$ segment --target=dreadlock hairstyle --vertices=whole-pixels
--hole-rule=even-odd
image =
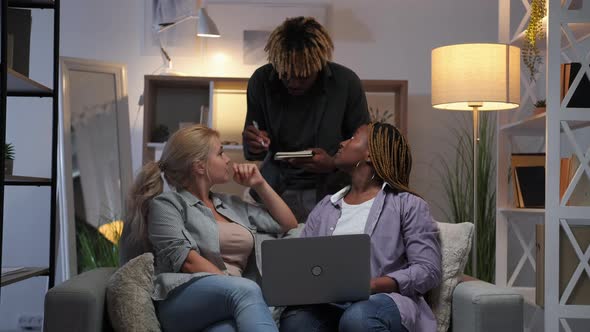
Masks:
[[[293,76],[298,78],[307,77],[321,70],[331,58],[334,47],[333,43],[326,29],[312,17],[298,17],[287,19],[271,33],[264,50],[268,53],[268,60],[277,72],[280,79],[284,78],[289,79]]]
[[[411,151],[406,139],[396,127],[390,124],[379,122],[373,122],[368,125],[368,146],[374,170],[381,179],[388,183],[391,188],[398,192],[408,192],[417,195],[409,187],[409,181],[412,164],[412,160]]]

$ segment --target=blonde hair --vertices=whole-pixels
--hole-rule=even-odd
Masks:
[[[332,57],[334,46],[332,41],[326,29],[312,17],[298,17],[287,19],[271,33],[264,50],[268,53],[268,61],[271,63],[281,79],[285,76],[288,80],[293,76],[300,78],[308,77],[316,72],[320,71]]]
[[[408,192],[419,196],[409,188],[409,182],[412,165],[412,159],[411,150],[406,138],[396,127],[387,123],[375,122],[368,125],[368,144],[369,152],[374,170],[379,177],[386,182],[397,192]]]
[[[202,125],[196,125],[178,130],[170,137],[164,148],[160,161],[151,161],[144,165],[137,176],[129,192],[127,202],[127,224],[131,229],[130,240],[142,245],[143,249],[147,251],[151,249],[147,236],[147,219],[149,211],[149,201],[163,192],[164,183],[161,174],[162,173],[170,186],[177,190],[185,189],[194,178],[192,170],[194,161],[206,161],[208,157],[213,140],[219,137],[219,132]]]

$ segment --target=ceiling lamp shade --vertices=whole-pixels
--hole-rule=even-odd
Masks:
[[[504,44],[491,44],[479,43],[477,44],[460,44],[440,47],[432,50],[432,90],[432,107],[439,109],[473,111],[475,106],[480,111],[486,111],[505,110],[517,108],[520,103],[520,48]]]
[[[198,17],[197,36],[202,37],[220,37],[219,31],[216,25],[207,12],[206,8],[201,7],[198,12]]]

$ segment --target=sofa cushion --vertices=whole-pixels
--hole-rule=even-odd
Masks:
[[[439,230],[439,237],[441,245],[442,259],[442,281],[440,286],[432,290],[428,295],[428,300],[437,320],[437,331],[442,332],[447,332],[450,323],[452,296],[454,290],[460,280],[469,257],[473,233],[473,224],[469,223],[452,224],[450,223],[437,223]]]
[[[146,253],[132,259],[116,271],[110,278],[107,287],[107,308],[110,320],[114,330],[119,332],[134,331],[147,331],[152,332],[161,331],[160,325],[156,315],[155,308],[151,298],[153,292],[154,268],[154,256],[150,253]]]

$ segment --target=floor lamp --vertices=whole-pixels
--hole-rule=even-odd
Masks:
[[[477,223],[478,219],[477,188],[477,171],[479,131],[479,121],[478,116],[480,111],[486,111],[507,110],[517,108],[520,103],[520,48],[504,44],[481,44],[462,44],[439,47],[432,50],[432,106],[437,109],[464,111],[472,111],[473,115],[473,213],[474,235],[472,253],[472,272],[477,278]]]

